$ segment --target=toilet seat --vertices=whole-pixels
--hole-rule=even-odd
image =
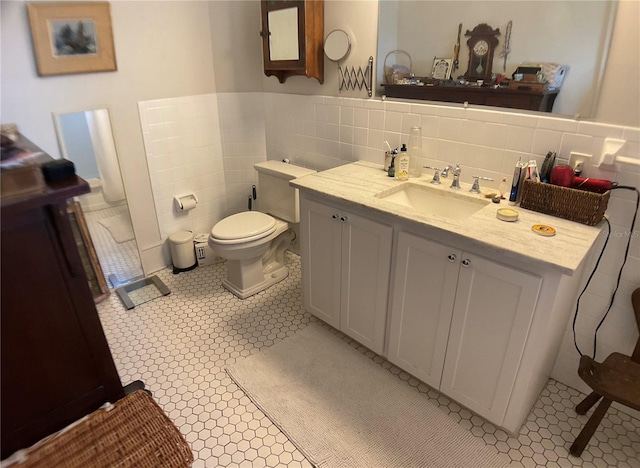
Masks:
[[[211,230],[211,237],[219,244],[235,244],[248,242],[260,239],[273,233],[276,229],[276,220],[267,214],[256,211],[248,211],[232,215],[218,222]]]

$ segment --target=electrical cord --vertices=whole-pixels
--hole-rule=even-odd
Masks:
[[[597,271],[599,265],[607,246],[610,236],[611,230],[611,226],[606,216],[604,219],[608,227],[608,231],[605,240],[604,244],[593,269],[590,274],[584,287],[577,299],[576,307],[573,319],[572,327],[573,335],[574,345],[580,356],[583,355],[577,343],[577,338],[575,329],[577,320],[579,313],[580,301],[583,295],[586,291],[589,286],[591,281],[593,277]]]
[[[607,310],[598,324],[594,332],[593,351],[593,359],[595,359],[597,347],[597,333],[607,317],[613,305],[620,283],[622,274],[627,261],[628,255],[640,204],[640,192],[636,187],[628,186],[616,186],[611,189],[618,189],[631,190],[636,192],[636,207],[632,221],[622,264],[619,270],[615,288],[612,294]],[[608,227],[607,237],[593,269],[588,278],[584,288],[578,297],[574,316],[572,326],[574,345],[581,357],[583,354],[579,348],[577,342],[576,332],[575,328],[579,311],[580,301],[582,296],[589,286],[592,279],[596,272],[607,247],[609,239],[611,236],[611,225],[608,219],[604,218]]]

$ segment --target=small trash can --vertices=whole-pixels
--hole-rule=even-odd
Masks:
[[[179,231],[169,236],[169,242],[170,250],[173,266],[173,273],[175,274],[186,271],[190,271],[196,267],[197,263],[195,254],[193,238],[194,238],[193,233],[189,231]]]

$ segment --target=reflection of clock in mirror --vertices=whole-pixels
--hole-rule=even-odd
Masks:
[[[498,43],[497,36],[501,34],[498,28],[494,30],[486,24],[480,24],[471,31],[467,31],[465,36],[470,36],[467,42],[469,49],[469,58],[468,69],[464,76],[469,80],[481,80],[490,81],[492,74],[492,66],[494,50]]]

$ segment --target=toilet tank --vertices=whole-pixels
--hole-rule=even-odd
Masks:
[[[296,178],[315,173],[317,171],[274,160],[254,164],[254,166],[258,173],[258,187],[259,185],[258,201],[261,211],[272,215],[286,221],[293,223],[299,223],[300,219],[299,206],[299,197],[298,190],[289,185],[289,181]]]

